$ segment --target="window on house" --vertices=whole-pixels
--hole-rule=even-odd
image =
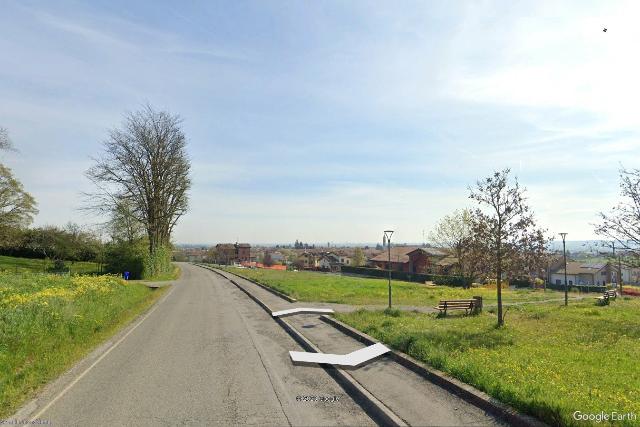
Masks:
[[[571,280],[569,280],[568,283],[569,285],[573,285],[573,281]]]
[[[556,279],[556,285],[561,285],[561,280],[560,279]]]

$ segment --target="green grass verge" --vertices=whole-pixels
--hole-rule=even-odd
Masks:
[[[572,414],[576,411],[598,414],[602,412],[633,413],[640,415],[640,298],[619,298],[608,306],[596,307],[593,302],[573,303],[568,307],[551,304],[528,305],[508,308],[505,328],[497,328],[495,315],[487,313],[476,316],[451,316],[440,318],[433,314],[407,312],[359,311],[347,314],[336,314],[337,318],[393,347],[482,390],[521,411],[535,416],[552,425],[589,425],[588,421],[574,421]],[[625,426],[638,425],[640,420],[611,423]]]
[[[179,266],[173,264],[173,269],[169,272],[154,276],[150,278],[136,279],[129,280],[129,282],[134,283],[162,282],[163,281],[171,281],[179,279],[181,274],[181,270]]]
[[[0,272],[0,419],[10,415],[25,401],[34,395],[39,388],[68,369],[77,361],[149,307],[164,293],[164,288],[154,291],[141,284],[127,283],[113,276],[63,276],[27,273],[23,274],[12,274]]]
[[[16,273],[31,272],[36,272],[38,273],[45,272],[53,266],[53,262],[50,260],[22,258],[7,256],[0,256],[0,270]],[[95,274],[99,272],[100,268],[99,264],[94,262],[71,262],[67,261],[65,264],[66,268],[70,269],[71,274]]]
[[[225,270],[256,281],[301,301],[307,301],[361,305],[384,305],[388,303],[388,282],[384,279],[354,277],[303,271],[296,272],[259,269],[245,269],[224,267]],[[393,281],[392,283],[392,296],[394,305],[415,306],[435,306],[440,299],[463,299],[481,295],[485,304],[496,303],[496,289],[478,288],[466,289],[443,286],[428,287],[414,282]],[[563,293],[551,290],[544,291],[527,289],[517,290],[505,290],[503,292],[503,301],[510,302],[540,301],[550,299],[563,298]]]

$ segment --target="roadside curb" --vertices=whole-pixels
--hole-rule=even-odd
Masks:
[[[228,271],[222,270],[226,273],[234,276],[248,281],[254,284],[283,299],[291,303],[297,302],[298,300],[282,293],[269,287],[262,284],[254,280],[250,279],[244,277]],[[218,271],[211,267],[200,264],[193,264],[201,267],[206,268],[212,271]],[[222,274],[219,271],[218,274]]]
[[[343,370],[328,364],[319,364],[363,409],[368,415],[381,425],[385,426],[404,427],[409,425],[388,408],[380,401],[361,385],[350,375]],[[319,353],[320,351],[316,346],[284,319],[279,317],[272,318],[304,349],[310,352]],[[215,273],[229,281],[255,302],[271,316],[273,312],[269,306],[236,282],[215,269],[207,266],[197,265]]]
[[[486,411],[499,417],[514,426],[533,427],[548,427],[547,424],[531,416],[520,413],[513,408],[501,402],[470,385],[462,382],[436,369],[427,366],[408,355],[396,350],[391,350],[391,356],[393,360],[417,374],[474,405]],[[378,343],[379,341],[368,335],[336,319],[325,315],[320,315],[321,320],[353,338],[367,345]]]

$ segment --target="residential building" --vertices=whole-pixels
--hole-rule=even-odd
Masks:
[[[220,263],[229,264],[247,262],[251,261],[251,248],[250,244],[244,243],[237,243],[233,244],[228,243],[224,244],[216,244],[217,262]]]
[[[615,272],[611,267],[610,263],[584,263],[573,261],[567,261],[567,282],[568,286],[576,285],[587,286],[591,285],[595,286],[602,285],[616,281],[615,276]],[[561,266],[551,270],[551,284],[564,285],[565,275],[564,262]]]
[[[284,262],[286,257],[285,256],[282,252],[278,251],[275,251],[270,254],[271,256],[272,261],[275,263],[282,263]]]
[[[391,269],[411,273],[426,273],[433,270],[437,261],[445,257],[446,253],[441,250],[433,248],[414,247],[406,246],[391,246]],[[386,250],[368,261],[375,268],[385,269],[389,269],[389,252]]]
[[[319,261],[320,255],[311,252],[305,251],[300,254],[299,258],[302,263],[302,267],[305,269],[317,269],[319,266]]]
[[[350,266],[352,263],[352,258],[344,254],[337,254],[338,258],[339,258],[339,262],[341,265],[345,265]]]
[[[322,270],[326,270],[335,272],[339,271],[342,264],[338,255],[331,253],[326,253],[321,255],[318,261],[318,268]]]
[[[439,260],[435,263],[435,269],[434,271],[436,274],[449,275],[455,274],[458,267],[458,258],[452,255],[448,255],[443,258]]]

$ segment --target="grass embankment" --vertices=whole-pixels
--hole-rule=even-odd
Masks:
[[[361,305],[386,305],[388,301],[388,282],[384,279],[366,278],[302,271],[296,272],[259,269],[245,269],[224,267],[225,270],[256,281],[301,301],[307,301]],[[478,288],[466,289],[443,286],[427,286],[412,282],[405,282],[392,280],[392,296],[394,305],[415,306],[434,306],[441,299],[463,299],[482,295],[484,304],[492,304],[496,302],[496,290],[489,288]],[[564,293],[550,290],[512,290],[504,289],[503,294],[503,302],[512,302],[537,301],[562,298]]]
[[[143,280],[148,282],[153,281],[167,281],[176,280],[180,277],[181,273],[181,269],[177,266],[173,264],[173,269],[169,272],[161,274],[151,278],[145,279]]]
[[[348,314],[336,314],[337,318],[393,347],[482,390],[521,411],[536,416],[552,425],[584,425],[589,423],[572,420],[573,411],[597,414],[601,412],[634,413],[640,416],[640,298],[619,298],[608,306],[596,307],[593,302],[572,303],[568,308],[554,304],[527,305],[509,308],[504,328],[497,329],[495,315],[486,313],[476,316],[452,316],[437,318],[435,314],[423,314],[408,312],[359,311]],[[633,421],[617,421],[615,425],[639,425],[639,419]]]
[[[26,273],[22,274],[0,273],[0,420],[15,411],[21,403],[34,394],[37,389],[66,370],[75,362],[151,305],[165,291],[161,290],[154,291],[141,284],[127,283],[113,276],[64,276]]]
[[[16,273],[31,272],[45,272],[53,266],[53,262],[50,260],[22,258],[7,256],[0,256],[0,270]],[[65,267],[69,269],[72,274],[89,274],[98,273],[100,269],[99,264],[94,262],[69,262],[65,262]]]

